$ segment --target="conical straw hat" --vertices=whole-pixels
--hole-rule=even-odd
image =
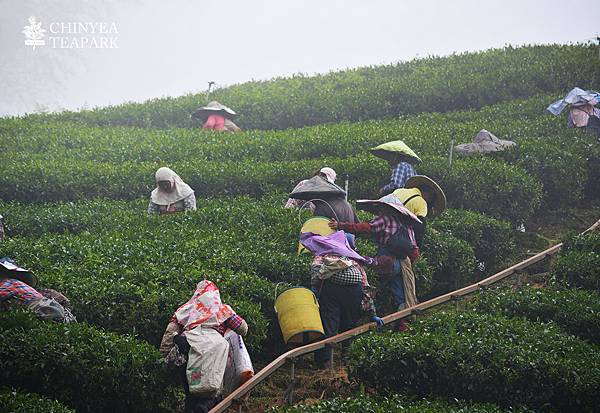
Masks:
[[[428,186],[434,191],[435,195],[435,200],[432,206],[428,205],[428,217],[430,210],[432,212],[431,216],[435,216],[438,215],[446,209],[446,197],[443,191],[439,185],[432,179],[424,175],[416,175],[406,180],[405,188],[421,188],[424,186]]]
[[[203,107],[198,108],[191,116],[198,117],[207,117],[213,114],[218,114],[228,118],[230,118],[236,115],[236,112],[224,105],[216,101],[212,101],[207,105]]]
[[[397,196],[393,194],[388,194],[377,200],[357,200],[356,202],[357,208],[376,214],[378,214],[381,208],[385,208],[408,221],[414,221],[420,223],[422,223],[416,215],[406,208]]]
[[[394,161],[398,155],[403,155],[409,158],[410,163],[420,163],[421,160],[416,153],[401,140],[397,140],[382,144],[374,148],[370,149],[371,153],[376,156],[389,161]]]
[[[326,197],[345,197],[346,193],[344,189],[322,177],[317,175],[309,179],[289,194],[290,198],[305,200],[308,200]]]

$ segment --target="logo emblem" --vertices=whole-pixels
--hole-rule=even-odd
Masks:
[[[29,26],[24,26],[24,30],[21,32],[26,35],[25,46],[32,46],[34,51],[37,46],[45,46],[44,33],[47,31],[41,27],[41,22],[38,22],[35,16],[31,16],[28,18]]]

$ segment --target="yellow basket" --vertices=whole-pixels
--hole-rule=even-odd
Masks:
[[[320,217],[316,216],[309,219],[305,222],[300,230],[300,233],[311,232],[319,235],[326,236],[336,232],[328,226],[330,219],[328,218]],[[298,255],[303,252],[310,252],[299,242],[298,251]]]
[[[318,303],[316,297],[309,289],[302,287],[292,287],[280,293],[275,302],[275,310],[285,343],[291,346],[303,345],[317,341],[324,337],[324,331],[320,316]]]

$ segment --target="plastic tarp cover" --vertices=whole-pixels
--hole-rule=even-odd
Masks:
[[[569,104],[574,106],[583,105],[589,104],[593,106],[597,104],[600,100],[600,93],[596,91],[590,90],[584,90],[580,88],[576,87],[569,92],[565,98],[557,100],[547,107],[547,110],[553,114],[558,116]]]
[[[498,138],[487,130],[483,129],[475,136],[472,143],[456,145],[454,149],[456,153],[465,155],[475,153],[487,153],[500,151],[517,145],[514,141],[504,140]]]

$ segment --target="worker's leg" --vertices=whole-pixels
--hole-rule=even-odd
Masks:
[[[405,308],[405,291],[400,260],[394,258],[393,269],[390,278],[389,285],[392,295],[397,305],[399,310]]]
[[[400,261],[404,286],[404,289],[406,306],[409,307],[415,306],[418,302],[416,295],[415,280],[414,271],[413,273],[411,262],[409,258],[406,258]]]
[[[319,304],[319,309],[321,318],[323,325],[326,338],[337,334],[339,331],[341,315],[341,307],[336,292],[337,286],[328,281],[324,281],[318,298]],[[315,362],[321,367],[327,367],[330,365],[332,357],[332,347],[326,347],[315,352]]]
[[[339,290],[340,298],[342,303],[340,325],[340,333],[352,329],[356,326],[361,314],[362,288],[361,283],[343,287]],[[345,353],[348,349],[352,341],[348,340],[342,343],[342,352]]]

